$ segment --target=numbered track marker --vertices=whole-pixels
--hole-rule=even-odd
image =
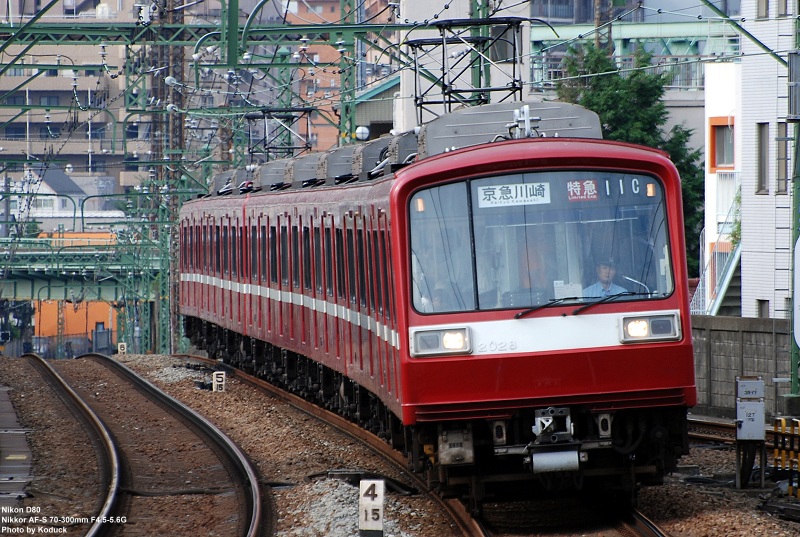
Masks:
[[[382,480],[361,480],[360,485],[359,508],[359,537],[383,537],[384,499],[385,482]]]

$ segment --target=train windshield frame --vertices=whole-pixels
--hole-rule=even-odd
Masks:
[[[611,170],[553,170],[505,174],[450,183],[417,190],[410,199],[409,212],[412,304],[419,313],[435,313],[528,308],[551,304],[586,303],[611,298],[616,301],[661,299],[670,295],[675,289],[673,262],[670,252],[663,183],[655,176]]]

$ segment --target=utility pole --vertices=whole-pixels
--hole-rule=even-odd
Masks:
[[[794,416],[800,415],[800,351],[800,309],[800,296],[800,260],[800,213],[800,205],[797,200],[800,195],[800,142],[800,95],[800,49],[800,37],[797,33],[799,23],[795,20],[795,50],[788,53],[789,74],[788,83],[789,109],[787,113],[787,121],[794,122],[794,132],[793,137],[794,143],[792,187],[792,312],[790,321],[791,345],[790,370],[791,388],[791,393],[786,399],[786,409],[788,414]]]
[[[594,24],[595,28],[594,39],[594,46],[598,49],[609,49],[609,53],[613,49],[612,42],[610,19],[611,11],[611,5],[607,5],[608,0],[594,0]]]

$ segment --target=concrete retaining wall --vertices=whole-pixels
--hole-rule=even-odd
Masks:
[[[790,344],[789,321],[784,319],[764,319],[729,317],[692,316],[692,328],[694,348],[696,381],[698,394],[698,406],[694,409],[695,413],[717,417],[734,418],[736,405],[736,378],[743,376],[761,376],[765,383],[765,408],[767,421],[774,417],[786,415],[786,402],[784,396],[790,393]]]

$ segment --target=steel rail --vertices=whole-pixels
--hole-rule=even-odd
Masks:
[[[239,380],[271,395],[285,402],[295,408],[326,423],[338,431],[360,442],[377,454],[397,466],[399,470],[413,481],[419,489],[424,491],[454,522],[465,537],[484,537],[488,534],[469,513],[463,503],[454,499],[445,499],[429,491],[424,481],[407,469],[407,459],[399,452],[393,449],[383,440],[341,416],[311,403],[298,396],[285,391],[269,383],[212,359],[186,354],[173,354],[172,357],[195,360],[210,366],[222,366]]]
[[[218,428],[198,413],[164,392],[140,376],[123,364],[105,355],[90,353],[81,356],[99,361],[111,369],[119,373],[149,395],[161,401],[197,427],[229,458],[242,478],[241,483],[246,490],[250,519],[245,537],[257,537],[261,535],[263,529],[262,520],[262,500],[258,474],[247,457],[234,442]]]
[[[106,531],[103,521],[110,518],[119,505],[121,476],[119,449],[110,432],[102,421],[84,401],[46,361],[35,353],[22,354],[22,358],[28,359],[46,380],[55,384],[67,398],[66,404],[80,419],[89,424],[101,441],[103,458],[110,476],[104,503],[94,522],[85,535],[87,537],[96,537],[102,535]]]

